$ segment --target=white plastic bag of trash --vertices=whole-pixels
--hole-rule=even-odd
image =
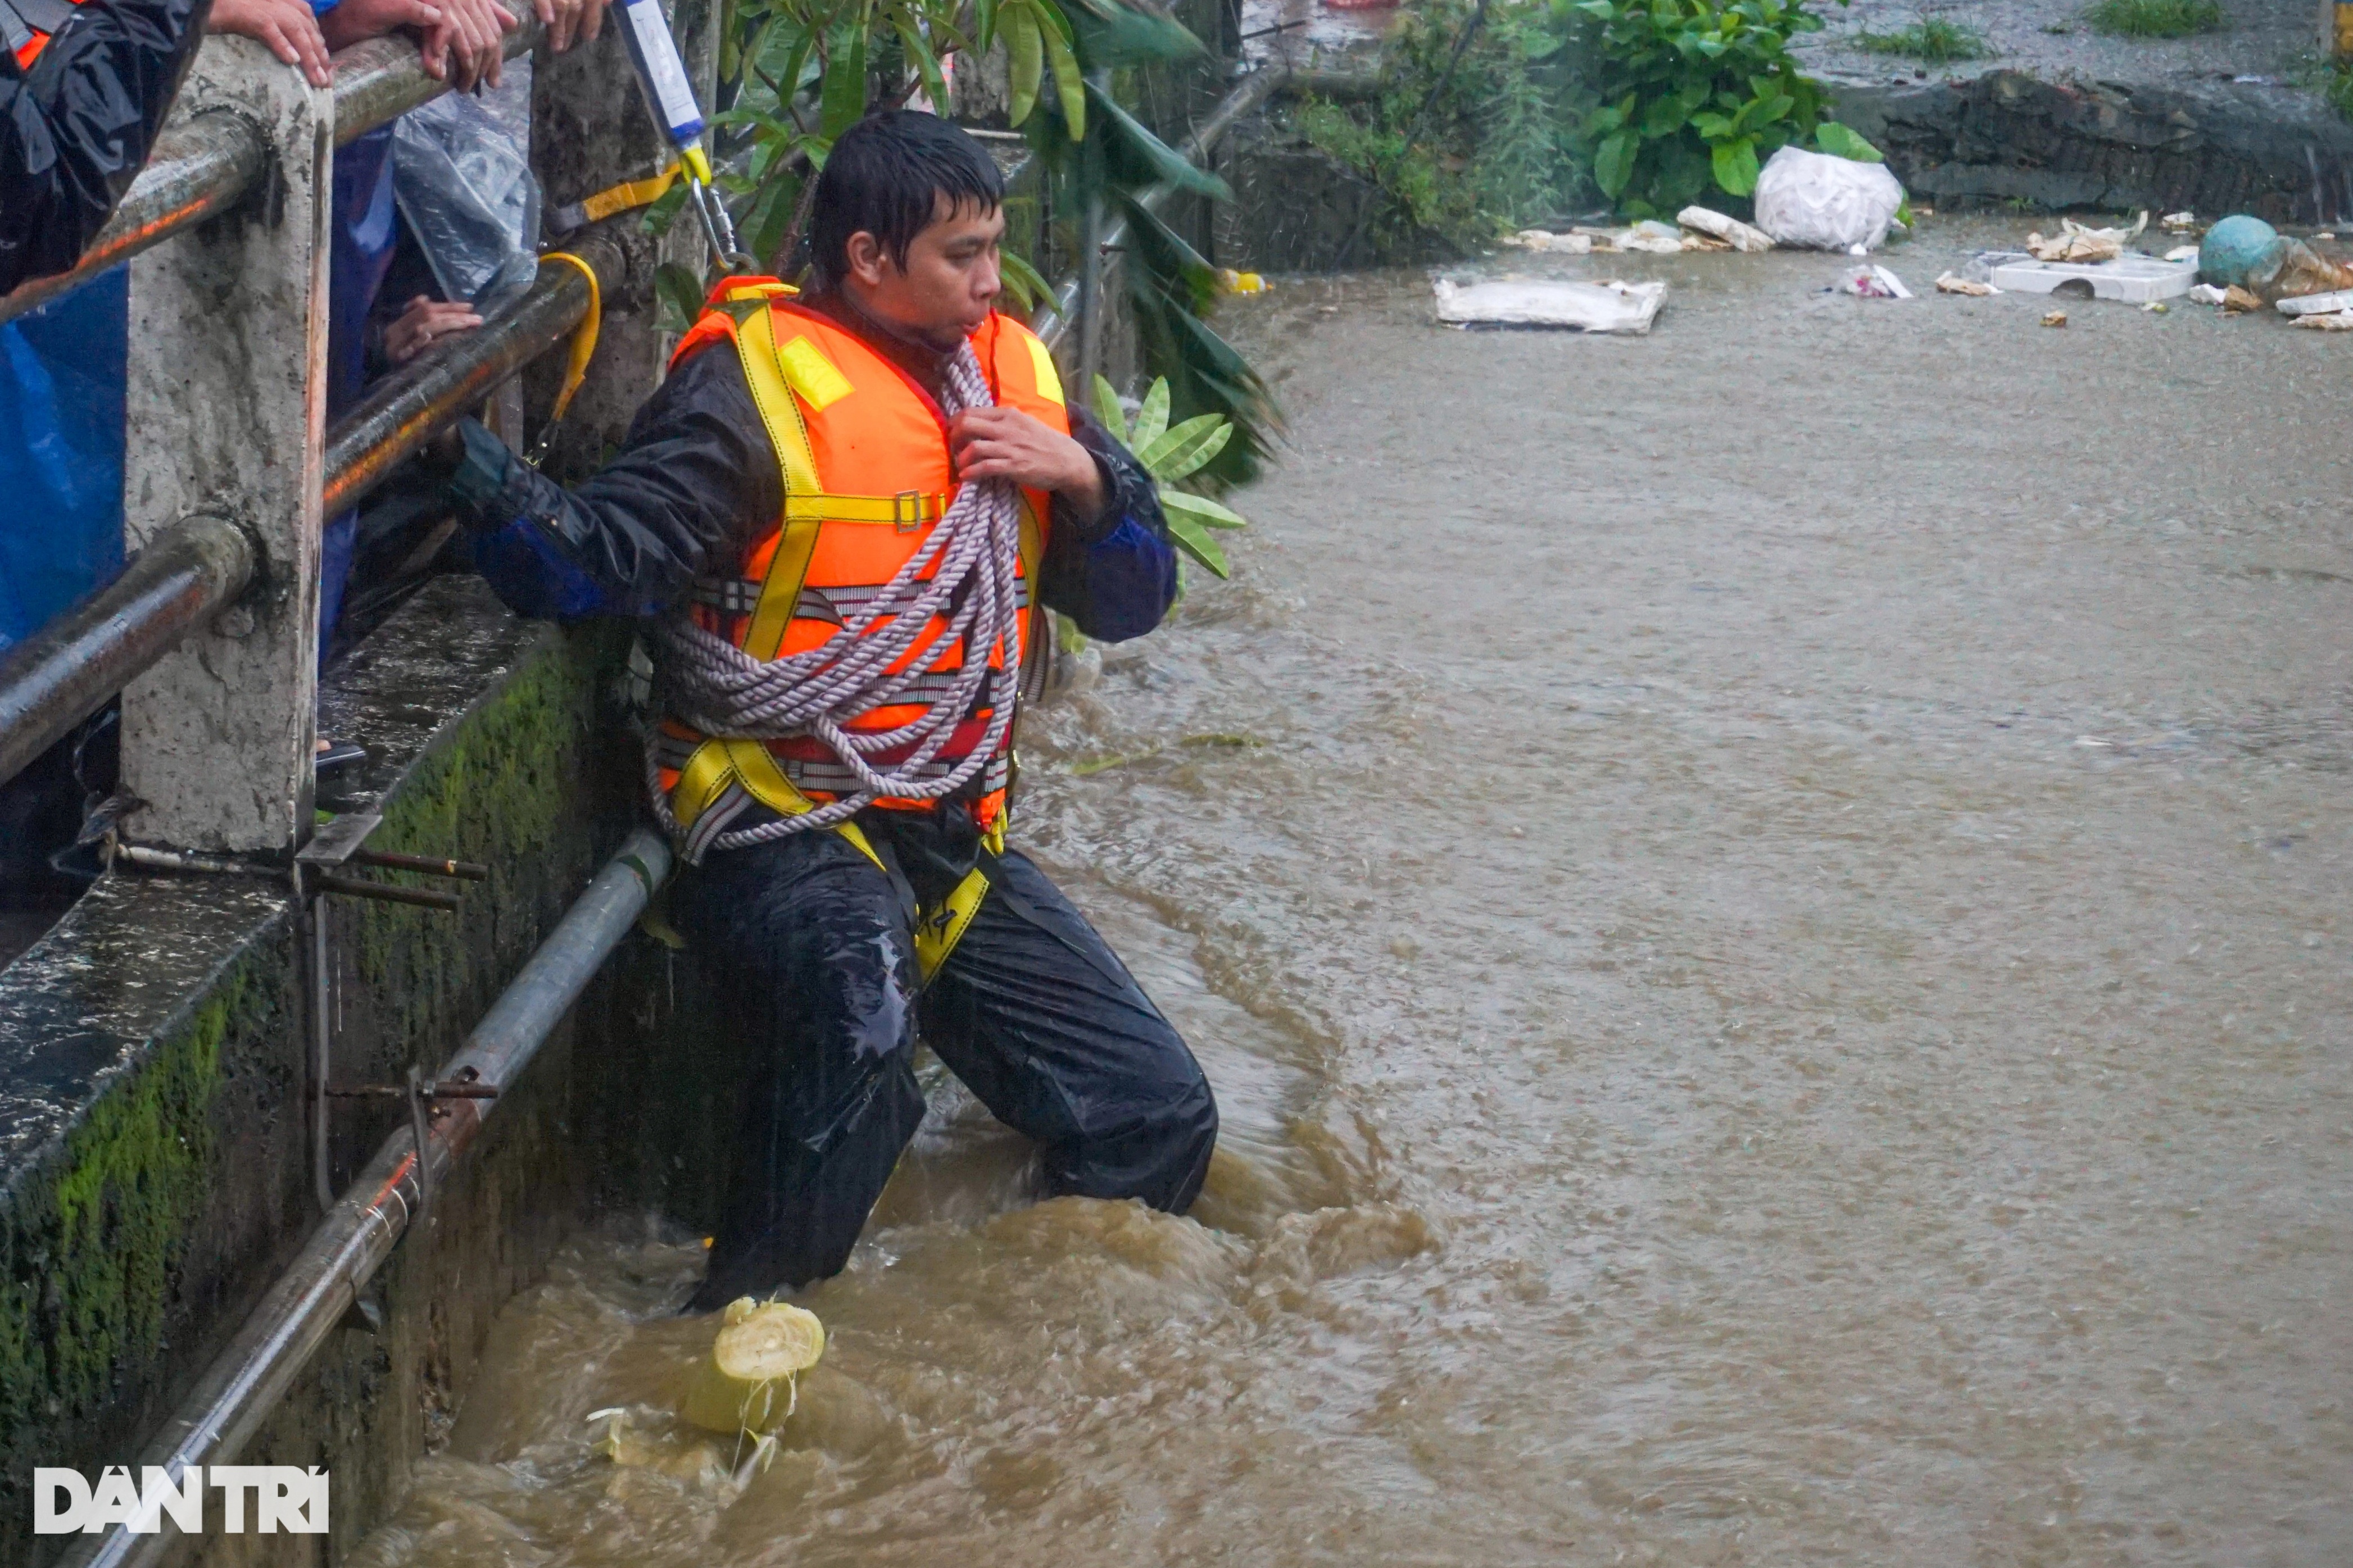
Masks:
[[[1477,325],[1553,327],[1591,333],[1647,333],[1663,301],[1667,287],[1664,282],[1583,281],[1502,279],[1461,285],[1440,278],[1434,285],[1439,320],[1458,328]]]
[[[1864,163],[1786,145],[1773,154],[1759,175],[1754,195],[1757,226],[1779,245],[1801,248],[1849,251],[1859,246],[1866,252],[1882,245],[1905,198],[1902,185],[1883,164]]]

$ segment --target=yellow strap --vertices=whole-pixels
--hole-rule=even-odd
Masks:
[[[908,491],[892,496],[864,496],[824,492],[786,496],[786,519],[892,525],[907,531],[940,520],[952,498],[948,493]]]
[[[921,980],[927,984],[952,952],[976,913],[990,886],[986,873],[976,868],[963,879],[938,908],[923,912],[914,924],[913,941]]]
[[[784,532],[776,547],[743,647],[754,659],[775,659],[793,614],[817,541],[822,513],[796,514],[794,497],[814,498],[822,492],[805,422],[779,361],[771,308],[763,307],[735,323],[734,336],[746,377],[780,465],[786,500]]]
[[[665,194],[680,176],[682,167],[675,162],[657,174],[612,185],[587,197],[579,204],[588,222],[595,223],[620,212],[650,205]]]
[[[672,813],[683,833],[733,784],[739,784],[754,799],[784,816],[799,816],[816,806],[786,776],[773,753],[759,741],[743,738],[710,738],[702,742],[689,757],[671,793]],[[838,825],[836,830],[881,870],[884,863],[854,821]]]
[[[588,308],[574,335],[565,376],[548,418],[551,425],[564,419],[570,403],[582,385],[598,341],[601,322],[601,289],[596,271],[587,262],[570,253],[556,251],[542,256],[542,262],[553,261],[566,264],[576,269],[586,281],[589,300]]]

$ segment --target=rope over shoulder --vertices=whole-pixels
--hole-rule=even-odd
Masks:
[[[655,813],[691,865],[712,848],[733,849],[841,824],[878,799],[937,800],[959,791],[1002,751],[1014,714],[1018,684],[1019,500],[1011,482],[994,479],[964,483],[932,532],[878,595],[818,647],[769,660],[756,658],[677,612],[656,624],[651,639],[661,710],[707,735],[765,741],[811,736],[824,742],[860,782],[857,792],[802,813],[736,830],[726,826],[752,803],[739,789],[713,803],[682,834],[659,776],[658,727],[649,735],[645,770]],[[946,364],[944,406],[950,416],[995,402],[968,341]],[[927,778],[923,773],[965,715],[986,706],[991,720],[979,743],[945,773]],[[923,707],[921,717],[886,731],[851,731],[849,722],[876,710],[907,702]],[[948,692],[918,692],[934,680],[931,652],[960,643],[965,655]],[[936,617],[946,628],[925,654],[893,672]],[[905,753],[886,764],[870,760],[893,751]]]

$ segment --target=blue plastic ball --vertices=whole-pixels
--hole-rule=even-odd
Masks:
[[[2219,286],[2246,286],[2251,274],[2260,272],[2278,241],[2277,233],[2270,224],[2248,215],[2226,216],[2212,226],[2201,240],[2199,256],[2200,275],[2205,281]]]

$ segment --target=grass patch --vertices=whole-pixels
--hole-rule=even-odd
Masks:
[[[2114,36],[2147,38],[2177,38],[2221,29],[2225,18],[2218,0],[2100,0],[2085,13],[2085,18],[2095,30]]]
[[[1868,53],[1916,58],[1931,65],[1988,58],[1992,52],[1981,35],[1972,28],[1939,18],[1931,18],[1886,33],[1860,32],[1854,40],[1856,47]]]

